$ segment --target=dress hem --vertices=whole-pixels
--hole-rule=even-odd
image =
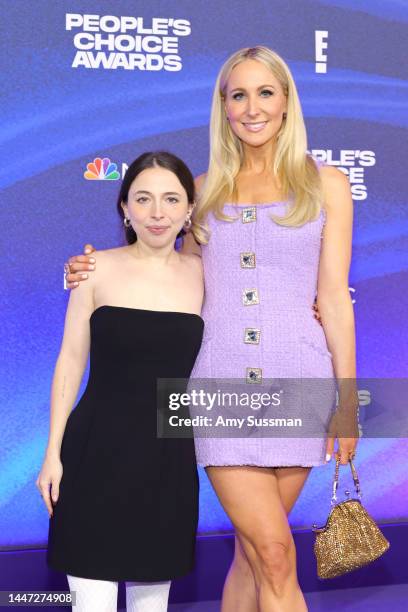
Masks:
[[[245,463],[229,462],[225,462],[221,463],[217,462],[204,462],[206,463],[197,462],[197,465],[201,467],[243,467],[247,466],[260,467],[316,467],[320,466],[327,465],[327,461],[323,461],[319,462],[295,463],[280,463],[280,464],[244,462]]]
[[[114,575],[109,572],[105,573],[70,569],[68,567],[53,563],[47,563],[48,567],[59,572],[77,577],[90,579],[123,582],[165,582],[184,577],[193,571],[194,567],[192,564],[189,568],[176,573],[172,572],[170,574],[153,576],[152,575],[140,574],[136,575],[123,573],[114,574]]]

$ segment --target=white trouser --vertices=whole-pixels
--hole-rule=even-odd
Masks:
[[[67,575],[68,582],[70,591],[75,591],[76,595],[76,604],[71,608],[76,612],[117,612],[117,604],[118,582],[92,579]],[[166,612],[168,605],[168,599],[171,582],[168,581],[164,582],[126,582],[126,608],[127,612]]]

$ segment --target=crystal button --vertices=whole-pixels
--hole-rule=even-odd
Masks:
[[[260,329],[256,328],[245,328],[244,341],[245,343],[250,344],[259,344],[260,340]]]
[[[242,212],[242,222],[244,223],[248,223],[256,221],[256,208],[257,207],[253,206],[252,207],[248,207],[243,209]]]
[[[255,268],[256,264],[255,253],[251,252],[242,252],[244,253],[240,253],[240,257],[241,267],[244,268]]]
[[[262,368],[257,368],[247,367],[246,370],[246,382],[249,383],[261,383],[262,381]]]
[[[246,305],[252,305],[259,304],[259,298],[258,294],[257,289],[244,289],[243,292],[243,304]]]

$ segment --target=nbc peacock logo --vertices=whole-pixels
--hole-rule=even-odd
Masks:
[[[121,177],[117,169],[117,164],[112,162],[109,158],[104,158],[102,159],[97,157],[92,162],[87,164],[87,171],[84,172],[84,178],[88,180],[117,180]]]

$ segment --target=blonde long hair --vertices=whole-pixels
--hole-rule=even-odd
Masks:
[[[287,99],[287,112],[277,136],[277,143],[273,171],[278,178],[285,198],[293,197],[293,204],[284,216],[270,216],[278,224],[291,227],[297,227],[317,218],[322,206],[322,196],[320,176],[313,159],[307,153],[307,136],[300,102],[295,83],[288,66],[278,54],[264,46],[240,49],[228,58],[221,68],[216,81],[213,94],[210,123],[210,155],[208,171],[198,201],[191,230],[200,243],[207,244],[210,237],[206,220],[209,213],[213,213],[216,218],[231,222],[236,219],[223,213],[223,206],[235,195],[235,179],[244,160],[244,153],[241,141],[233,132],[226,117],[224,99],[228,79],[234,67],[247,59],[252,59],[262,62],[274,75],[279,82]]]

